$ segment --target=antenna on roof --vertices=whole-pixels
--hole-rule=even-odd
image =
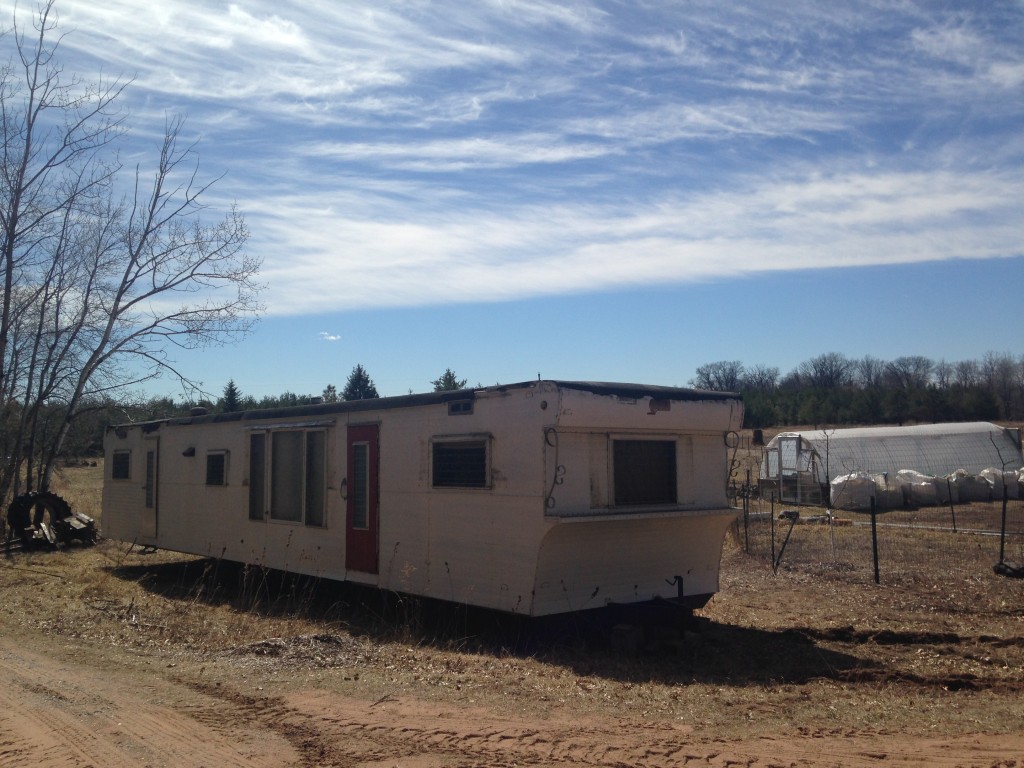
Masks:
[[[540,372],[538,372],[537,377],[538,381],[541,381],[541,376]]]

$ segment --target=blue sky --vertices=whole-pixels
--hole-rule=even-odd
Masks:
[[[217,394],[231,378],[245,394],[319,393],[328,382],[341,387],[355,363],[363,363],[383,395],[422,391],[448,366],[474,385],[552,377],[685,385],[701,363],[734,359],[788,369],[824,351],[886,359],[917,354],[944,360],[980,359],[987,350],[1020,355],[1024,260],[1024,2],[517,2],[333,2],[58,0],[66,68],[88,79],[116,74],[135,78],[125,97],[132,131],[122,158],[129,166],[153,158],[168,115],[186,114],[186,137],[197,140],[203,174],[221,178],[207,202],[215,209],[237,202],[252,230],[248,250],[261,258],[266,312],[253,334],[239,345],[177,355],[180,369]],[[151,391],[180,397],[176,383],[164,378]]]

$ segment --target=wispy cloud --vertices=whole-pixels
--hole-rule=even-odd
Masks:
[[[382,202],[374,218],[372,202],[348,215],[323,211],[323,222],[302,232],[289,228],[290,209],[282,210],[277,237],[294,251],[288,266],[270,266],[267,276],[272,286],[271,310],[284,313],[326,311],[337,307],[341,295],[344,308],[500,300],[678,281],[682,282],[789,269],[862,266],[942,259],[989,258],[1013,254],[1024,236],[1024,221],[1013,217],[1014,193],[1024,182],[1022,176],[854,173],[825,177],[808,172],[804,177],[782,181],[750,181],[748,188],[663,200],[652,206],[525,206],[517,210],[450,212],[445,218],[413,222]],[[309,210],[308,200],[294,200],[295,211]]]
[[[334,342],[340,341],[342,337],[340,335],[332,334],[328,332],[319,332],[318,337],[321,341]]]
[[[225,5],[179,0],[150,4],[64,0],[59,4],[79,70],[136,76],[131,103],[139,140],[160,134],[166,112],[186,111],[209,174],[228,173],[215,194],[237,198],[252,230],[251,248],[263,256],[269,313],[283,315],[362,307],[510,299],[782,270],[1021,254],[1024,233],[1019,201],[1024,184],[1024,10],[1020,4],[887,5],[883,12],[872,2],[725,5],[707,0],[677,6],[624,8],[587,2],[564,6],[516,0],[422,5],[313,0],[300,6],[259,0]]]

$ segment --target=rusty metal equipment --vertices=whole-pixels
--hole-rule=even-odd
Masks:
[[[51,492],[30,492],[15,497],[7,511],[8,542],[14,541],[25,549],[54,548],[75,541],[85,544],[95,544],[99,533],[93,518],[73,510],[61,496]]]
[[[773,562],[773,573],[777,573],[780,564],[787,544],[795,526],[800,517],[798,510],[784,510],[779,515],[780,519],[786,519],[790,521],[790,525],[777,556]],[[773,547],[774,545],[774,528],[773,530]]]

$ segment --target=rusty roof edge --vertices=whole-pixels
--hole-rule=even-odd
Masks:
[[[313,404],[212,414],[194,415],[162,418],[146,422],[122,423],[109,428],[162,424],[177,425],[223,423],[238,421],[273,420],[283,418],[310,417],[378,410],[386,410],[444,403],[460,400],[471,400],[489,393],[501,394],[508,391],[533,388],[546,383],[557,388],[588,392],[599,395],[638,399],[645,397],[683,401],[725,401],[742,399],[738,393],[709,391],[675,387],[624,383],[553,380],[537,380],[508,384],[360,400]]]
[[[590,392],[594,394],[615,396],[622,398],[637,398],[648,397],[684,401],[715,401],[742,400],[740,393],[704,390],[656,385],[649,385],[626,383],[553,380],[551,383],[563,388]]]

